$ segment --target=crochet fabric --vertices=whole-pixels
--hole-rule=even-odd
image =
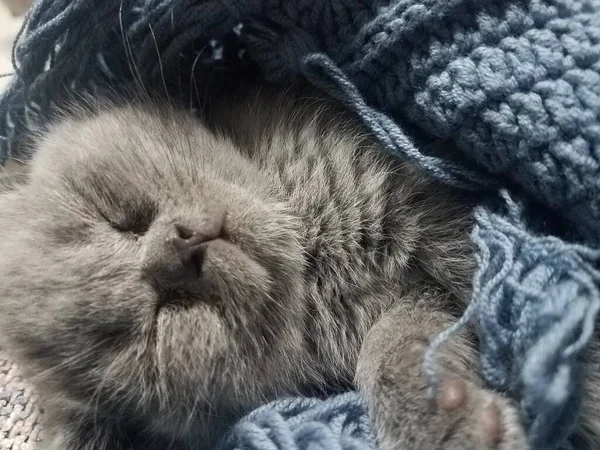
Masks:
[[[15,364],[11,363],[4,352],[0,349],[0,450],[35,450],[35,444],[42,433],[42,428],[40,421],[41,412],[36,400],[36,396],[28,385],[23,381]]]
[[[493,200],[477,208],[473,239],[477,247],[478,268],[471,305],[460,322],[435,340],[425,361],[435,388],[435,348],[468,320],[476,324],[480,334],[484,376],[491,387],[505,390],[519,400],[533,450],[567,448],[580,404],[578,381],[587,373],[579,355],[593,333],[600,302],[597,246],[600,234],[600,0],[127,0],[39,0],[31,11],[15,48],[16,78],[0,102],[1,159],[18,152],[18,145],[30,130],[43,127],[55,105],[80,92],[102,95],[134,83],[165,88],[173,97],[189,103],[194,87],[216,74],[238,74],[255,67],[270,81],[279,82],[302,76],[355,111],[389,151],[407,157],[439,179],[462,188],[498,192]],[[324,403],[302,403],[302,408],[272,405],[242,422],[223,442],[242,448],[269,449],[318,448],[368,448],[368,429],[340,426],[361,401],[356,396],[331,398]],[[433,157],[404,131],[409,125],[426,137],[457,146],[458,154]]]

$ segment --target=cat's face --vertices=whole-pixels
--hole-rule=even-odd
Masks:
[[[196,411],[200,414],[223,413],[210,408],[216,398],[225,408],[280,389],[276,381],[294,376],[282,361],[300,355],[304,259],[300,243],[301,226],[286,209],[281,187],[269,170],[251,162],[230,143],[209,133],[191,118],[170,113],[148,114],[133,107],[60,124],[39,141],[28,182],[0,198],[0,295],[1,299],[0,324],[10,345],[26,361],[33,361],[31,371],[43,383],[104,411],[127,411],[140,417],[153,415],[171,427]]]

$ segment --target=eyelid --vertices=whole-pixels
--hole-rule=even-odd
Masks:
[[[107,215],[102,212],[98,213],[109,226],[120,233],[131,233],[139,236],[143,236],[147,232],[155,218],[156,212],[153,207],[146,209],[147,213],[141,213],[141,211],[133,212],[131,217],[126,217],[122,224],[110,219]],[[137,217],[133,217],[134,213]]]
[[[99,214],[102,219],[108,224],[113,228],[114,222],[107,217],[103,212],[99,211],[98,212]]]

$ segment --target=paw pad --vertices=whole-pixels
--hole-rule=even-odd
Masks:
[[[468,384],[464,381],[456,379],[451,379],[443,382],[438,397],[438,407],[443,411],[447,413],[457,413],[470,418],[464,423],[471,423],[472,425],[466,434],[474,434],[481,443],[487,448],[496,448],[496,446],[503,438],[503,424],[502,413],[498,404],[499,398],[487,392]]]
[[[442,386],[439,397],[439,405],[443,410],[450,411],[456,410],[465,403],[467,394],[467,388],[465,383],[460,380],[447,380]]]
[[[499,441],[501,437],[501,423],[502,421],[500,413],[498,409],[495,405],[491,404],[482,411],[481,419],[482,431],[483,436],[489,443],[494,443]]]

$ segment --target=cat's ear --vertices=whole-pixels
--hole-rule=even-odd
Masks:
[[[27,183],[29,176],[29,165],[24,161],[16,161],[11,159],[6,162],[4,166],[0,166],[0,195],[10,192]]]

